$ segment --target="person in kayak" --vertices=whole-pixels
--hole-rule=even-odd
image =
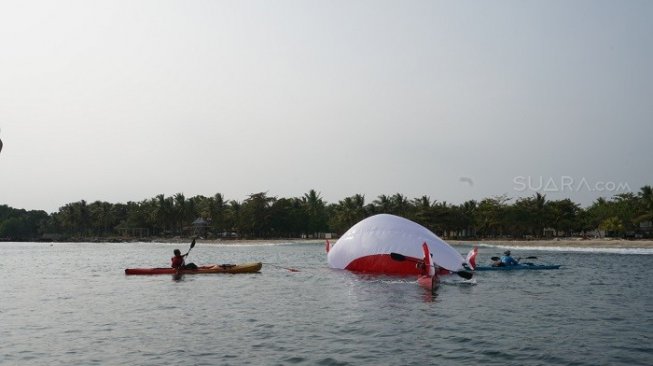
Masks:
[[[171,258],[171,267],[177,269],[197,269],[197,267],[194,263],[190,263],[187,265],[185,264],[185,260],[184,258],[189,254],[187,253],[183,255],[182,255],[179,249],[174,249],[173,254],[174,252],[174,257]]]
[[[505,251],[503,256],[500,259],[500,265],[498,266],[508,266],[517,265],[518,261],[511,257],[511,253],[510,250],[506,250],[508,251]]]

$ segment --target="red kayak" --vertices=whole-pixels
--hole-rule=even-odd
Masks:
[[[125,269],[125,275],[148,275],[179,274],[204,274],[227,273],[231,274],[248,273],[254,273],[259,272],[262,267],[262,262],[253,262],[255,263],[233,264],[217,264],[205,266],[201,266],[196,269],[187,269],[163,268],[131,268]]]

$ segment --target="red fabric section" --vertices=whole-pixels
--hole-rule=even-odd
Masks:
[[[419,274],[419,270],[416,267],[416,263],[411,261],[397,261],[392,259],[389,254],[380,254],[376,255],[372,255],[358,258],[350,263],[345,269],[353,271],[373,273],[384,274],[409,275],[415,275]]]
[[[358,258],[350,263],[345,269],[353,271],[362,272],[383,274],[396,275],[420,275],[421,271],[417,268],[416,264],[413,260],[397,261],[392,259],[389,254],[377,254]],[[447,275],[452,273],[444,268],[440,268],[437,274],[440,275]]]

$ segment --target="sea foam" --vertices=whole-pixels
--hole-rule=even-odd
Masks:
[[[602,253],[632,255],[653,255],[653,248],[617,248],[595,247],[584,247],[562,246],[537,246],[521,245],[493,244],[479,243],[478,247],[490,247],[515,250],[542,251],[573,252]]]

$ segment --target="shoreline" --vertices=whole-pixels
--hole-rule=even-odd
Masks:
[[[609,249],[653,249],[653,240],[594,239],[559,239],[537,240],[512,240],[491,239],[487,240],[443,240],[450,245],[457,245],[502,246],[532,248],[586,248]],[[224,245],[253,245],[268,244],[272,245],[289,244],[325,244],[326,239],[230,239],[226,240],[216,239],[196,239],[197,244]],[[177,239],[164,239],[152,240],[153,243],[189,243],[191,239]],[[338,239],[328,239],[333,246]]]
[[[491,240],[451,240],[446,242],[453,245],[479,245],[502,246],[521,247],[528,248],[532,247],[549,248],[559,247],[566,248],[590,248],[613,249],[653,249],[653,240],[634,240],[612,239],[562,239],[540,240],[501,240],[493,239]]]
[[[600,239],[579,239],[518,240],[494,239],[454,240],[443,240],[447,243],[454,246],[463,245],[469,245],[505,247],[542,248],[586,248],[609,249],[653,249],[653,240],[647,239],[629,240],[604,238]],[[290,238],[287,239],[196,239],[196,244],[223,245],[284,245],[303,244],[324,245],[327,239],[306,239]],[[193,238],[157,238],[140,240],[135,238],[115,238],[106,240],[92,239],[86,240],[54,241],[45,242],[35,241],[41,243],[113,243],[136,244],[143,243],[182,244],[190,244]],[[339,239],[333,238],[329,240],[333,246]],[[14,241],[2,241],[0,245],[13,242]]]

